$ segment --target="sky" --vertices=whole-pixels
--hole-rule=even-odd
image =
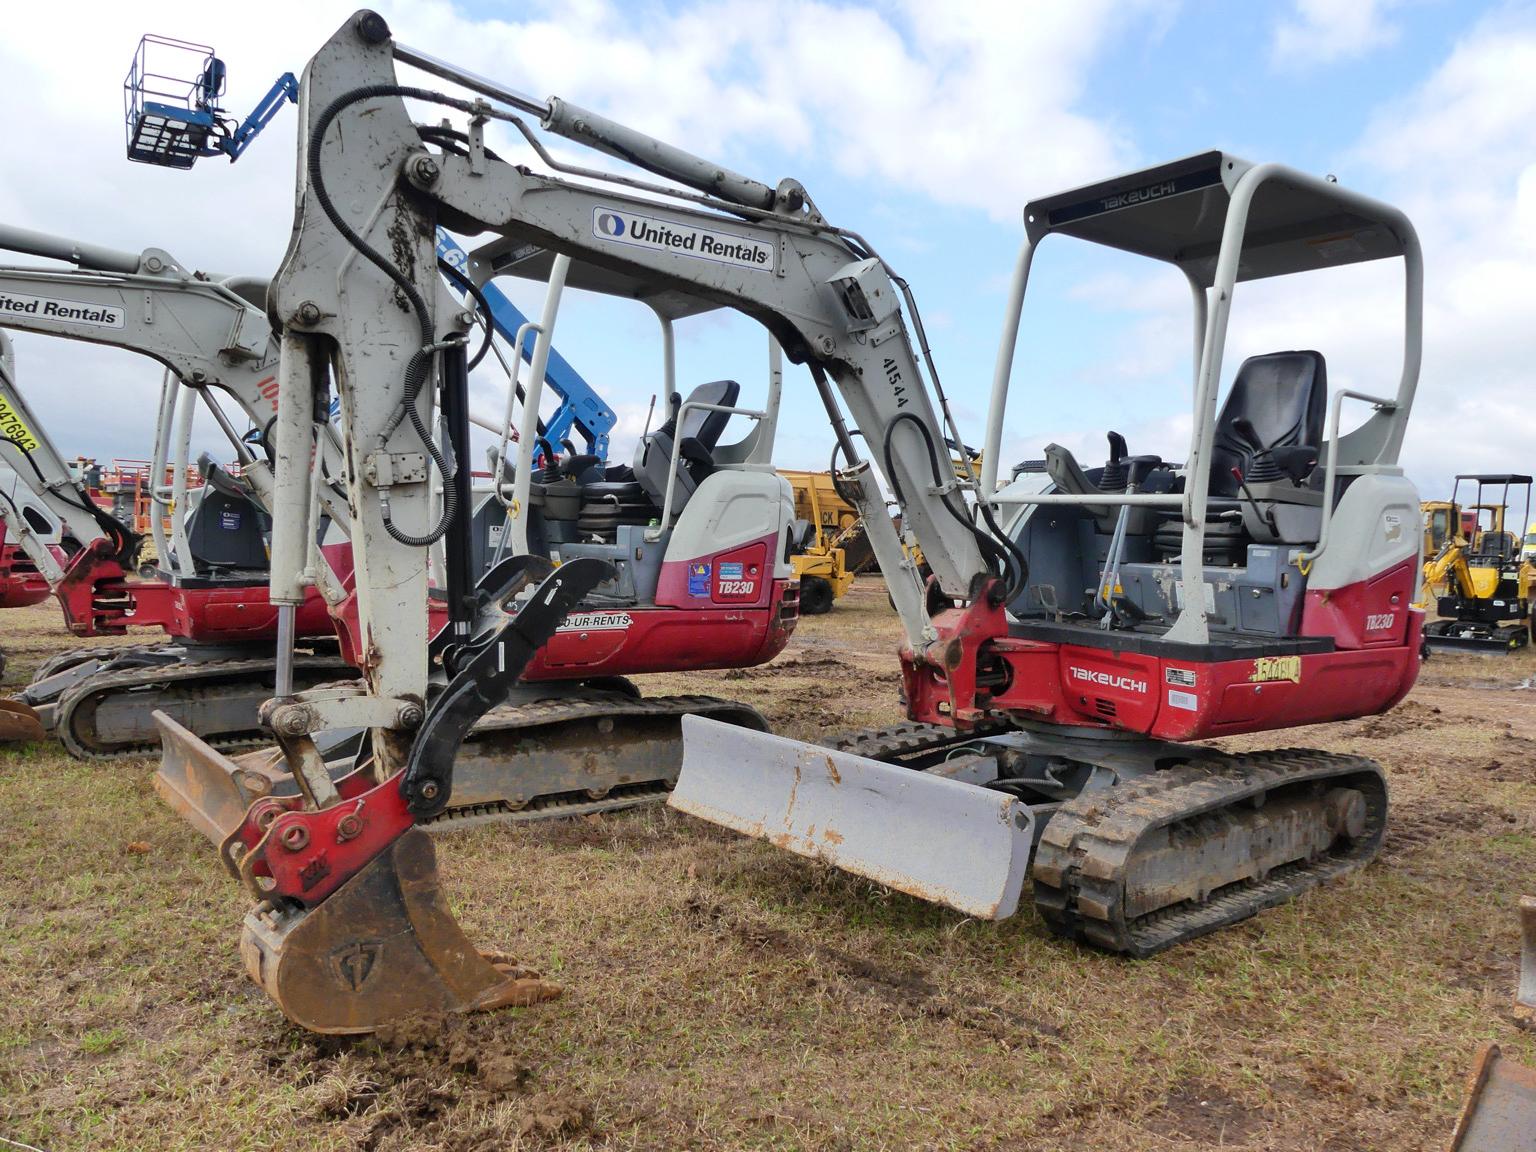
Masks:
[[[704,0],[680,3],[397,1],[378,4],[399,40],[536,96],[560,95],[765,182],[799,178],[828,219],[863,234],[914,288],[946,391],[966,440],[980,443],[1025,203],[1067,188],[1212,148],[1321,175],[1403,208],[1418,227],[1426,260],[1425,362],[1402,461],[1426,499],[1446,495],[1453,472],[1536,470],[1536,309],[1530,289],[1536,258],[1536,3],[1460,3],[1453,0],[1183,0],[826,3],[815,0]],[[291,229],[295,110],[287,107],[236,166],[210,158],[188,173],[131,164],[124,160],[121,83],[141,33],[154,32],[212,44],[229,67],[228,110],[242,116],[281,71],[297,71],[353,9],[328,0],[240,5],[74,2],[9,12],[0,63],[12,163],[0,178],[0,222],[131,250],[161,246],[191,267],[265,277],[276,271]],[[1190,300],[1181,274],[1164,266],[1053,237],[1035,260],[1004,427],[1004,462],[1037,457],[1052,440],[1097,463],[1110,428],[1125,433],[1133,450],[1183,460],[1189,432]],[[1226,382],[1247,354],[1312,347],[1326,355],[1331,385],[1393,395],[1402,365],[1402,265],[1388,261],[1238,287],[1225,363]],[[130,353],[32,336],[16,337],[18,383],[65,455],[147,457],[161,369]],[[656,321],[639,305],[568,294],[554,343],[621,416],[611,458],[626,461],[662,378]],[[678,324],[678,386],[735,378],[747,403],[762,400],[766,378],[765,334],[752,321],[718,312]],[[783,466],[825,468],[833,439],[805,370],[789,365],[776,457]],[[497,404],[506,381],[481,368],[472,384],[482,406]],[[541,290],[517,283],[507,289],[525,311],[537,312]],[[215,428],[199,424],[197,446],[228,457]]]

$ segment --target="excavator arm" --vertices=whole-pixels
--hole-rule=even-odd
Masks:
[[[31,231],[0,226],[0,248],[75,263],[77,270],[0,265],[0,327],[115,347],[147,356],[163,365],[194,396],[200,396],[229,439],[242,464],[241,477],[260,506],[272,510],[272,470],[264,455],[253,452],[213,396],[223,391],[266,439],[276,418],[278,345],[261,305],[266,281],[250,278],[213,278],[189,271],[161,248],[134,254]],[[8,458],[84,544],[105,536],[100,518],[81,509],[68,468],[17,391],[14,373],[4,382],[5,398],[15,406],[29,434],[0,441],[0,458]],[[342,472],[342,455],[334,432],[321,421],[305,433],[317,439],[322,470],[333,478]],[[161,410],[158,434],[161,455],[170,458],[169,440],[190,430],[191,407],[183,402],[180,411]],[[319,484],[315,492],[325,513],[345,531],[351,520],[344,500],[331,484]],[[310,573],[334,604],[344,595],[325,566],[310,564]],[[53,585],[64,577],[57,564],[33,557]]]

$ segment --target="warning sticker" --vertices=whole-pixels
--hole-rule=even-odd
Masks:
[[[14,443],[24,451],[31,452],[39,448],[40,444],[20,416],[3,397],[0,397],[0,435]]]
[[[1198,698],[1195,694],[1169,688],[1167,695],[1167,700],[1170,707],[1191,711],[1198,711]]]
[[[693,596],[709,596],[711,592],[710,586],[712,567],[710,562],[690,562],[688,572],[688,595]]]
[[[743,576],[743,564],[739,562],[720,562],[718,569],[718,575],[721,580],[740,580]]]

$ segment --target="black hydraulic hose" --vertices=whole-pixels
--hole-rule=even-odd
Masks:
[[[438,265],[440,271],[472,297],[484,320],[484,337],[478,350],[468,361],[468,370],[473,371],[481,362],[489,351],[493,336],[492,313],[488,302],[480,288],[457,268],[444,259],[439,258]]]
[[[365,100],[390,97],[422,100],[474,114],[471,102],[415,87],[390,84],[363,86],[336,97],[316,118],[307,150],[306,171],[318,204],[336,230],[356,251],[391,279],[400,289],[418,319],[422,343],[406,364],[403,417],[408,420],[443,480],[443,510],[439,521],[423,536],[414,536],[396,527],[386,510],[382,519],[387,532],[398,542],[411,547],[427,547],[442,539],[459,510],[457,494],[452,483],[454,466],[447,463],[415,406],[428,377],[435,344],[431,315],[426,301],[414,283],[385,256],[370,246],[344,219],[334,205],[325,186],[322,165],[322,148],[328,127],[345,108]]]
[[[107,538],[113,542],[115,555],[131,567],[142,545],[143,537],[87,499],[83,501],[71,498],[61,489],[53,488],[55,496],[64,503],[89,515]],[[46,490],[50,486],[48,480],[29,450],[12,441]]]

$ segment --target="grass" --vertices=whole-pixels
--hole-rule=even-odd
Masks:
[[[1512,687],[1536,672],[1536,655],[1434,658],[1416,692],[1391,716],[1288,733],[1282,742],[1361,752],[1383,762],[1393,785],[1394,823],[1380,861],[1365,872],[1237,927],[1143,963],[1124,963],[1053,939],[1029,911],[999,925],[978,923],[659,810],[533,826],[470,829],[444,838],[440,854],[456,912],[477,943],[518,954],[567,986],[560,1002],[449,1024],[422,1037],[338,1042],[290,1027],[242,973],[234,945],[247,902],[198,836],[162,807],[150,788],[151,760],[78,764],[53,748],[0,749],[0,1135],[45,1149],[459,1149],[525,1148],[976,1149],[1438,1149],[1445,1146],[1476,1044],[1497,1039],[1512,1058],[1536,1065],[1536,1038],[1509,1013],[1518,949],[1514,902],[1536,871],[1536,693]],[[654,680],[647,691],[709,691],[754,702],[780,731],[800,737],[896,718],[895,623],[877,582],[862,582],[829,616],[806,620],[772,669]],[[49,611],[8,612],[12,683],[66,641]]]

